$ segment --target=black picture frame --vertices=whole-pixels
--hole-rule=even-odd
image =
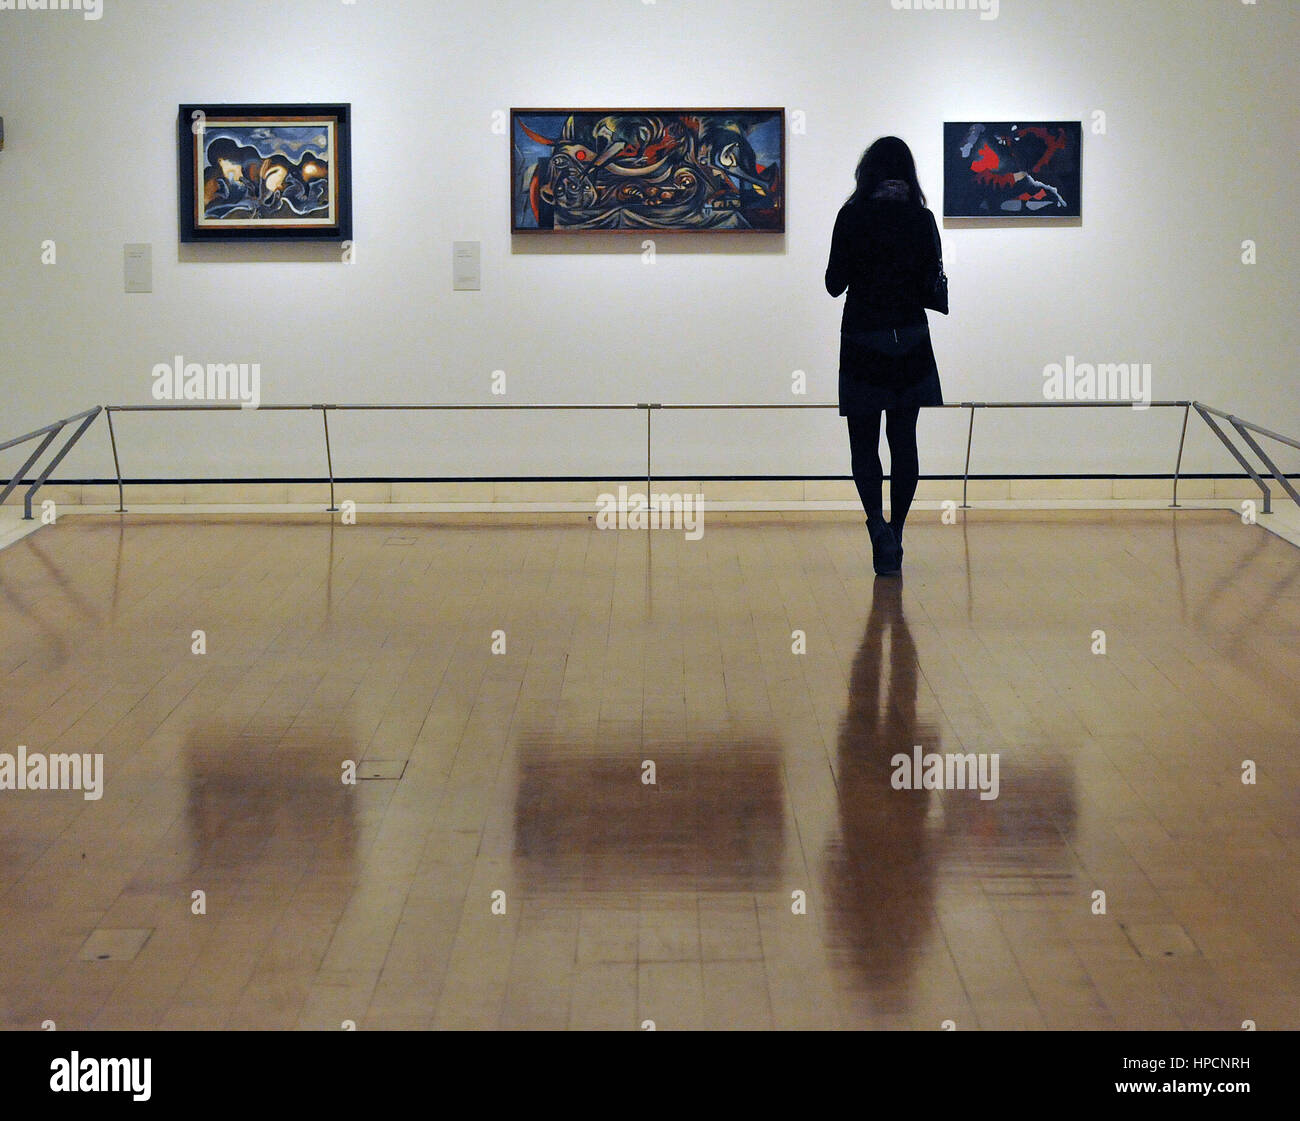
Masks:
[[[510,112],[511,234],[563,236],[572,233],[622,234],[705,233],[785,234],[786,219],[786,113],[784,107],[512,108]],[[608,171],[616,165],[608,159],[612,138],[607,131],[598,139],[583,130],[593,122],[609,118],[649,120],[651,133],[657,129],[656,121],[684,123],[712,120],[739,124],[747,142],[756,128],[767,128],[765,147],[771,149],[763,165],[745,167],[755,154],[744,141],[727,158],[739,157],[734,164],[684,167],[691,194],[702,173],[712,175],[731,198],[724,200],[735,214],[684,214],[681,222],[656,224],[655,206],[663,201],[665,214],[671,212],[682,195],[665,201],[662,194],[653,201],[641,199],[608,208],[609,212],[587,215],[585,224],[565,224],[556,206],[538,202],[535,183],[525,184],[525,178],[550,178],[558,156],[582,158],[590,153],[593,173],[602,164]],[[560,139],[568,120],[576,123],[574,143]],[[628,183],[650,184],[639,167],[629,173]],[[657,135],[641,152],[666,144],[667,137]],[[674,190],[681,184],[664,179],[664,185]],[[553,136],[530,126],[550,128]],[[726,176],[731,179],[733,190],[727,191]]]
[[[350,146],[351,104],[196,103],[180,105],[177,118],[179,230],[182,243],[225,241],[344,241],[352,238],[352,193]],[[229,169],[230,175],[212,174],[211,153],[214,142],[224,141],[229,157],[217,164]],[[303,139],[298,131],[320,127],[319,135]],[[259,130],[272,134],[265,138],[254,135]]]
[[[943,123],[944,179],[944,218],[1023,220],[1028,219],[1080,219],[1082,215],[1082,121],[1023,120]]]

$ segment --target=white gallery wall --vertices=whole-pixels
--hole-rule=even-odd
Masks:
[[[947,400],[1042,400],[1043,367],[1066,361],[1151,363],[1156,398],[1198,398],[1294,433],[1300,432],[1296,298],[1299,5],[1289,0],[1001,0],[994,20],[973,11],[896,10],[892,0],[227,0],[103,0],[102,19],[64,11],[0,10],[0,110],[8,137],[0,159],[0,414],[0,439],[96,403],[149,403],[152,366],[182,354],[187,361],[260,363],[263,402],[834,402],[840,308],[821,284],[831,228],[863,147],[889,132],[912,144],[933,209],[942,214],[941,139],[944,120],[1083,120],[1083,220],[1074,224],[942,222],[953,314],[931,320]],[[508,137],[493,127],[497,111],[532,106],[784,106],[788,109],[786,235],[660,236],[650,265],[638,236],[510,236]],[[343,264],[337,245],[178,245],[175,117],[180,102],[351,102],[356,261]],[[332,423],[341,475],[634,475],[645,456],[641,413],[343,415]],[[119,429],[127,474],[139,477],[296,477],[323,473],[318,415],[243,414],[213,418],[122,417]],[[1182,416],[1168,410],[980,414],[976,472],[1168,472]],[[679,474],[847,474],[842,421],[832,412],[656,415],[658,471]],[[923,473],[960,471],[967,419],[950,411],[923,418]],[[451,246],[458,239],[482,242],[483,291],[452,291]],[[123,243],[153,244],[153,294],[123,294]],[[99,479],[112,474],[105,431],[98,427],[59,475]],[[1227,472],[1235,466],[1194,419],[1186,469]],[[807,397],[791,397],[793,371],[807,372]],[[492,371],[506,371],[507,397],[491,395]],[[42,264],[43,242],[55,242],[58,263]],[[1241,262],[1246,239],[1256,242],[1257,264]]]

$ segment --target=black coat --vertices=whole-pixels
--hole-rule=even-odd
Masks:
[[[847,203],[840,211],[835,226],[825,282],[832,297],[848,292],[842,320],[839,377],[839,413],[847,416],[893,408],[941,405],[943,400],[923,302],[941,268],[939,234],[933,214],[928,209],[903,201],[873,199],[861,204]]]

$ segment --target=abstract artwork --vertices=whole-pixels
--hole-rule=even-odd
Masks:
[[[277,239],[347,239],[351,237],[350,140],[350,107],[346,105],[181,105],[178,121],[180,216],[181,241]]]
[[[717,231],[784,232],[784,109],[670,109],[620,110],[515,109],[511,111],[512,232],[613,231]]]
[[[1081,183],[1080,160],[1082,129],[1081,122],[970,122],[944,123],[944,217],[1081,217]]]

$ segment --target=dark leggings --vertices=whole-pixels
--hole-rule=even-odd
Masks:
[[[916,491],[919,475],[919,463],[916,433],[919,408],[885,409],[887,439],[890,451],[890,523],[896,534],[900,535]],[[882,516],[882,492],[883,472],[879,454],[880,432],[880,411],[867,414],[849,415],[848,421],[853,477],[867,517]]]

